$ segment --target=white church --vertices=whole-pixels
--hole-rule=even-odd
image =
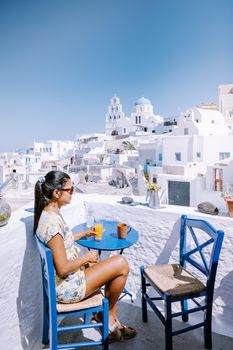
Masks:
[[[116,95],[111,98],[106,115],[105,124],[105,131],[106,135],[133,135],[160,134],[173,131],[173,125],[176,125],[176,120],[172,120],[169,118],[164,118],[159,115],[154,114],[154,109],[152,104],[148,98],[142,97],[137,100],[134,104],[130,117],[126,117],[123,111],[122,106],[119,99]]]

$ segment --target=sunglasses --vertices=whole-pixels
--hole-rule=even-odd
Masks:
[[[63,191],[67,192],[72,195],[74,191],[74,186],[70,187],[72,188],[66,188],[60,189],[58,190]]]

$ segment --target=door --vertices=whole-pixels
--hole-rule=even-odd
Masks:
[[[174,205],[186,206],[190,206],[190,184],[189,182],[169,181],[168,182],[168,203]]]

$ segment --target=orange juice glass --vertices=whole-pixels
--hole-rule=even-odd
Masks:
[[[95,237],[95,241],[96,240],[98,241],[102,239],[103,227],[101,223],[99,223],[95,225],[94,228],[96,233]]]

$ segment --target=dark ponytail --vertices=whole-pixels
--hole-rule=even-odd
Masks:
[[[38,181],[37,181],[35,185],[34,206],[34,233],[35,235],[37,229],[42,210],[51,202],[53,194],[54,189],[62,189],[66,182],[70,179],[69,175],[61,171],[51,171],[44,176],[46,177],[40,177]]]

